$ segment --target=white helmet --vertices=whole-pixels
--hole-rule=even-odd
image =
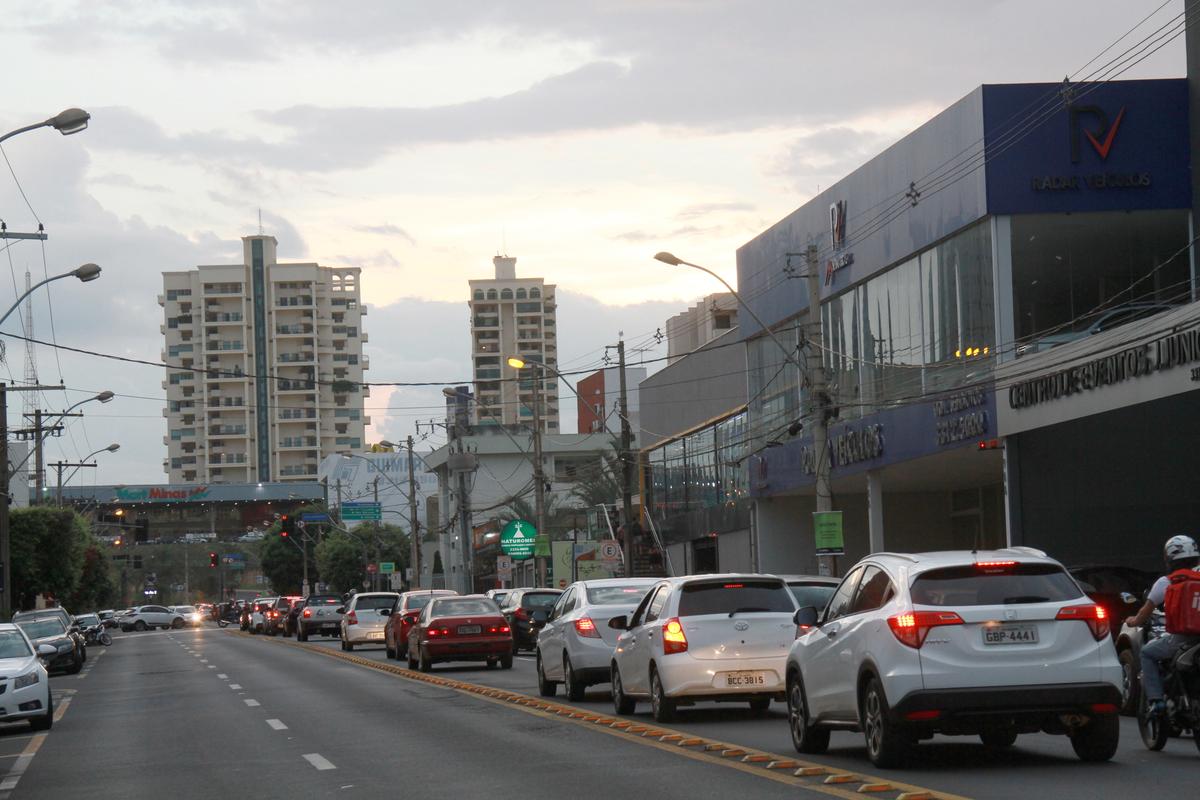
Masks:
[[[1200,548],[1192,537],[1185,535],[1176,535],[1167,540],[1164,546],[1164,555],[1167,562],[1171,563],[1183,559],[1200,557]]]

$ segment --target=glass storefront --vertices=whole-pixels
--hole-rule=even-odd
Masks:
[[[747,414],[743,411],[650,450],[645,454],[649,472],[650,505],[656,518],[660,520],[682,513],[721,506],[748,497],[746,457],[751,450],[748,438]]]

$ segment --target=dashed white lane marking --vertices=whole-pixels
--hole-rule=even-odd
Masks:
[[[214,665],[208,665],[208,667],[206,668],[212,669],[216,669],[216,666]]]
[[[226,680],[228,678],[227,674],[221,673],[217,673],[217,677],[222,680]]]
[[[232,690],[241,690],[242,686],[238,684],[234,683],[230,683],[228,687]]]
[[[252,707],[256,707],[260,706],[259,700],[251,699],[245,699],[244,701],[247,706]]]
[[[9,793],[16,787],[20,779],[46,738],[46,733],[35,734],[17,759],[13,766],[0,782],[0,792]]]
[[[206,664],[208,663],[207,659],[200,659],[200,663]]]
[[[316,753],[304,754],[302,757],[318,770],[322,771],[336,769],[335,765],[321,755]]]
[[[279,719],[269,719],[265,721],[272,729],[277,730],[287,730],[288,726]]]

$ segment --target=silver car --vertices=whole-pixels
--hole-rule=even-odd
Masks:
[[[617,631],[607,626],[610,618],[632,614],[649,589],[658,582],[658,578],[628,578],[578,581],[567,588],[558,598],[538,636],[536,649],[538,684],[540,695],[555,696],[558,684],[562,683],[568,698],[574,701],[582,700],[587,686],[609,682],[613,650],[618,638]]]
[[[344,613],[340,625],[342,650],[351,651],[356,644],[377,644],[381,646],[385,645],[385,626],[388,620],[388,616],[401,596],[397,592],[368,592],[355,595],[344,607]]]

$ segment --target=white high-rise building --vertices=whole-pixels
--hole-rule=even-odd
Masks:
[[[541,363],[557,370],[557,351],[555,285],[545,284],[543,278],[516,278],[516,257],[497,256],[493,259],[495,279],[470,280],[470,298],[473,372],[475,383],[473,418],[474,423],[532,424],[533,390],[536,384],[535,376],[543,371],[530,365],[520,372],[507,364],[507,359],[516,355],[528,364]],[[559,431],[559,410],[557,380],[548,370],[542,384],[540,409],[543,431]]]
[[[312,263],[278,263],[274,236],[243,236],[244,263],[163,273],[164,293],[157,298],[165,311],[163,360],[169,364],[165,381],[168,456],[163,465],[172,483],[231,483],[317,479],[319,461],[328,454],[360,451],[364,445],[364,428],[371,420],[362,413],[368,388],[360,385],[368,365],[361,349],[368,338],[361,325],[367,310],[360,302],[360,268],[331,268]]]

